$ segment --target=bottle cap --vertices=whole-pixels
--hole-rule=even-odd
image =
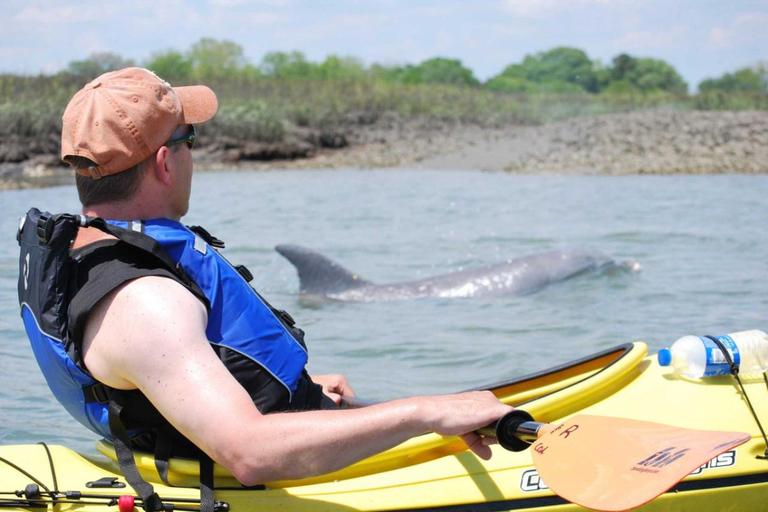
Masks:
[[[669,366],[672,360],[670,349],[665,348],[658,351],[658,362],[660,366]]]

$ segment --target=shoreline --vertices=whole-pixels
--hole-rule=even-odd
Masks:
[[[768,173],[768,111],[660,111],[656,110],[574,118],[538,126],[517,125],[493,128],[427,120],[386,119],[384,123],[350,126],[343,132],[344,142],[336,147],[315,148],[291,153],[291,147],[260,145],[247,141],[233,151],[231,144],[210,144],[194,151],[195,169],[204,172],[223,170],[331,169],[344,168],[379,169],[408,167],[420,169],[487,170],[532,174],[574,174],[597,175]],[[73,173],[58,162],[58,155],[39,155],[23,162],[0,164],[0,189],[36,188],[74,183]],[[300,157],[263,160],[257,158],[291,154]]]

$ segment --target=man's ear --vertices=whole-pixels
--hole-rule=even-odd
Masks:
[[[166,146],[162,146],[155,154],[154,167],[153,171],[157,180],[164,184],[169,185],[172,183],[173,179],[173,168],[172,170],[173,161],[170,154],[170,149]]]

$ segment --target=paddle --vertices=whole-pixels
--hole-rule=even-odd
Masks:
[[[494,435],[503,447],[517,452],[532,443],[531,455],[540,477],[552,491],[569,501],[588,508],[604,511],[624,511],[643,505],[665,492],[700,466],[717,456],[749,440],[751,435],[740,432],[694,430],[635,420],[585,415],[578,415],[556,425],[535,422],[526,411],[514,410],[493,425],[479,430],[481,434]]]

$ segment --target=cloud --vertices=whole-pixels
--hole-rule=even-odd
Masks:
[[[754,43],[762,41],[768,41],[768,13],[764,12],[746,12],[736,15],[728,25],[724,26],[713,27],[709,33],[709,38],[712,43],[719,48],[731,48],[750,41]]]
[[[70,6],[50,6],[43,8],[36,6],[29,6],[12,16],[15,21],[23,23],[40,23],[45,24],[70,23],[82,20],[84,17],[80,10]],[[86,18],[84,21],[93,21]]]
[[[737,16],[734,21],[734,25],[738,27],[752,26],[756,28],[763,28],[768,27],[768,13],[764,12],[752,12],[748,13],[742,13]]]
[[[56,25],[78,23],[95,23],[115,20],[115,16],[135,17],[136,5],[126,6],[109,3],[94,5],[60,5],[50,2],[37,2],[37,5],[26,6],[10,17],[17,23],[30,25],[45,24],[52,24]]]
[[[270,6],[281,7],[289,5],[289,0],[211,0],[210,3],[214,8],[223,8],[246,7],[257,7]]]
[[[680,24],[669,27],[662,27],[657,29],[647,30],[638,30],[630,32],[620,37],[611,40],[610,45],[614,48],[621,51],[626,51],[641,52],[647,49],[654,50],[660,50],[677,48],[681,46],[690,44],[692,31],[689,26],[683,24]]]
[[[245,15],[245,20],[251,23],[260,25],[265,24],[272,24],[277,23],[284,20],[284,17],[274,13],[262,12],[252,12]]]
[[[502,10],[517,17],[530,18],[534,18],[538,19],[547,17],[552,14],[559,14],[565,11],[570,11],[576,8],[582,8],[589,5],[607,5],[611,3],[616,3],[616,0],[502,0]]]
[[[726,29],[719,27],[715,27],[710,30],[709,37],[711,42],[716,46],[722,48],[726,48],[730,46],[731,38],[729,33]]]
[[[507,39],[516,39],[530,34],[535,30],[531,27],[525,26],[512,26],[508,24],[500,23],[493,23],[488,29],[487,33],[496,38]]]
[[[544,17],[556,9],[561,5],[566,3],[559,0],[503,0],[502,5],[502,9],[506,12],[518,17],[535,18],[539,18]]]

